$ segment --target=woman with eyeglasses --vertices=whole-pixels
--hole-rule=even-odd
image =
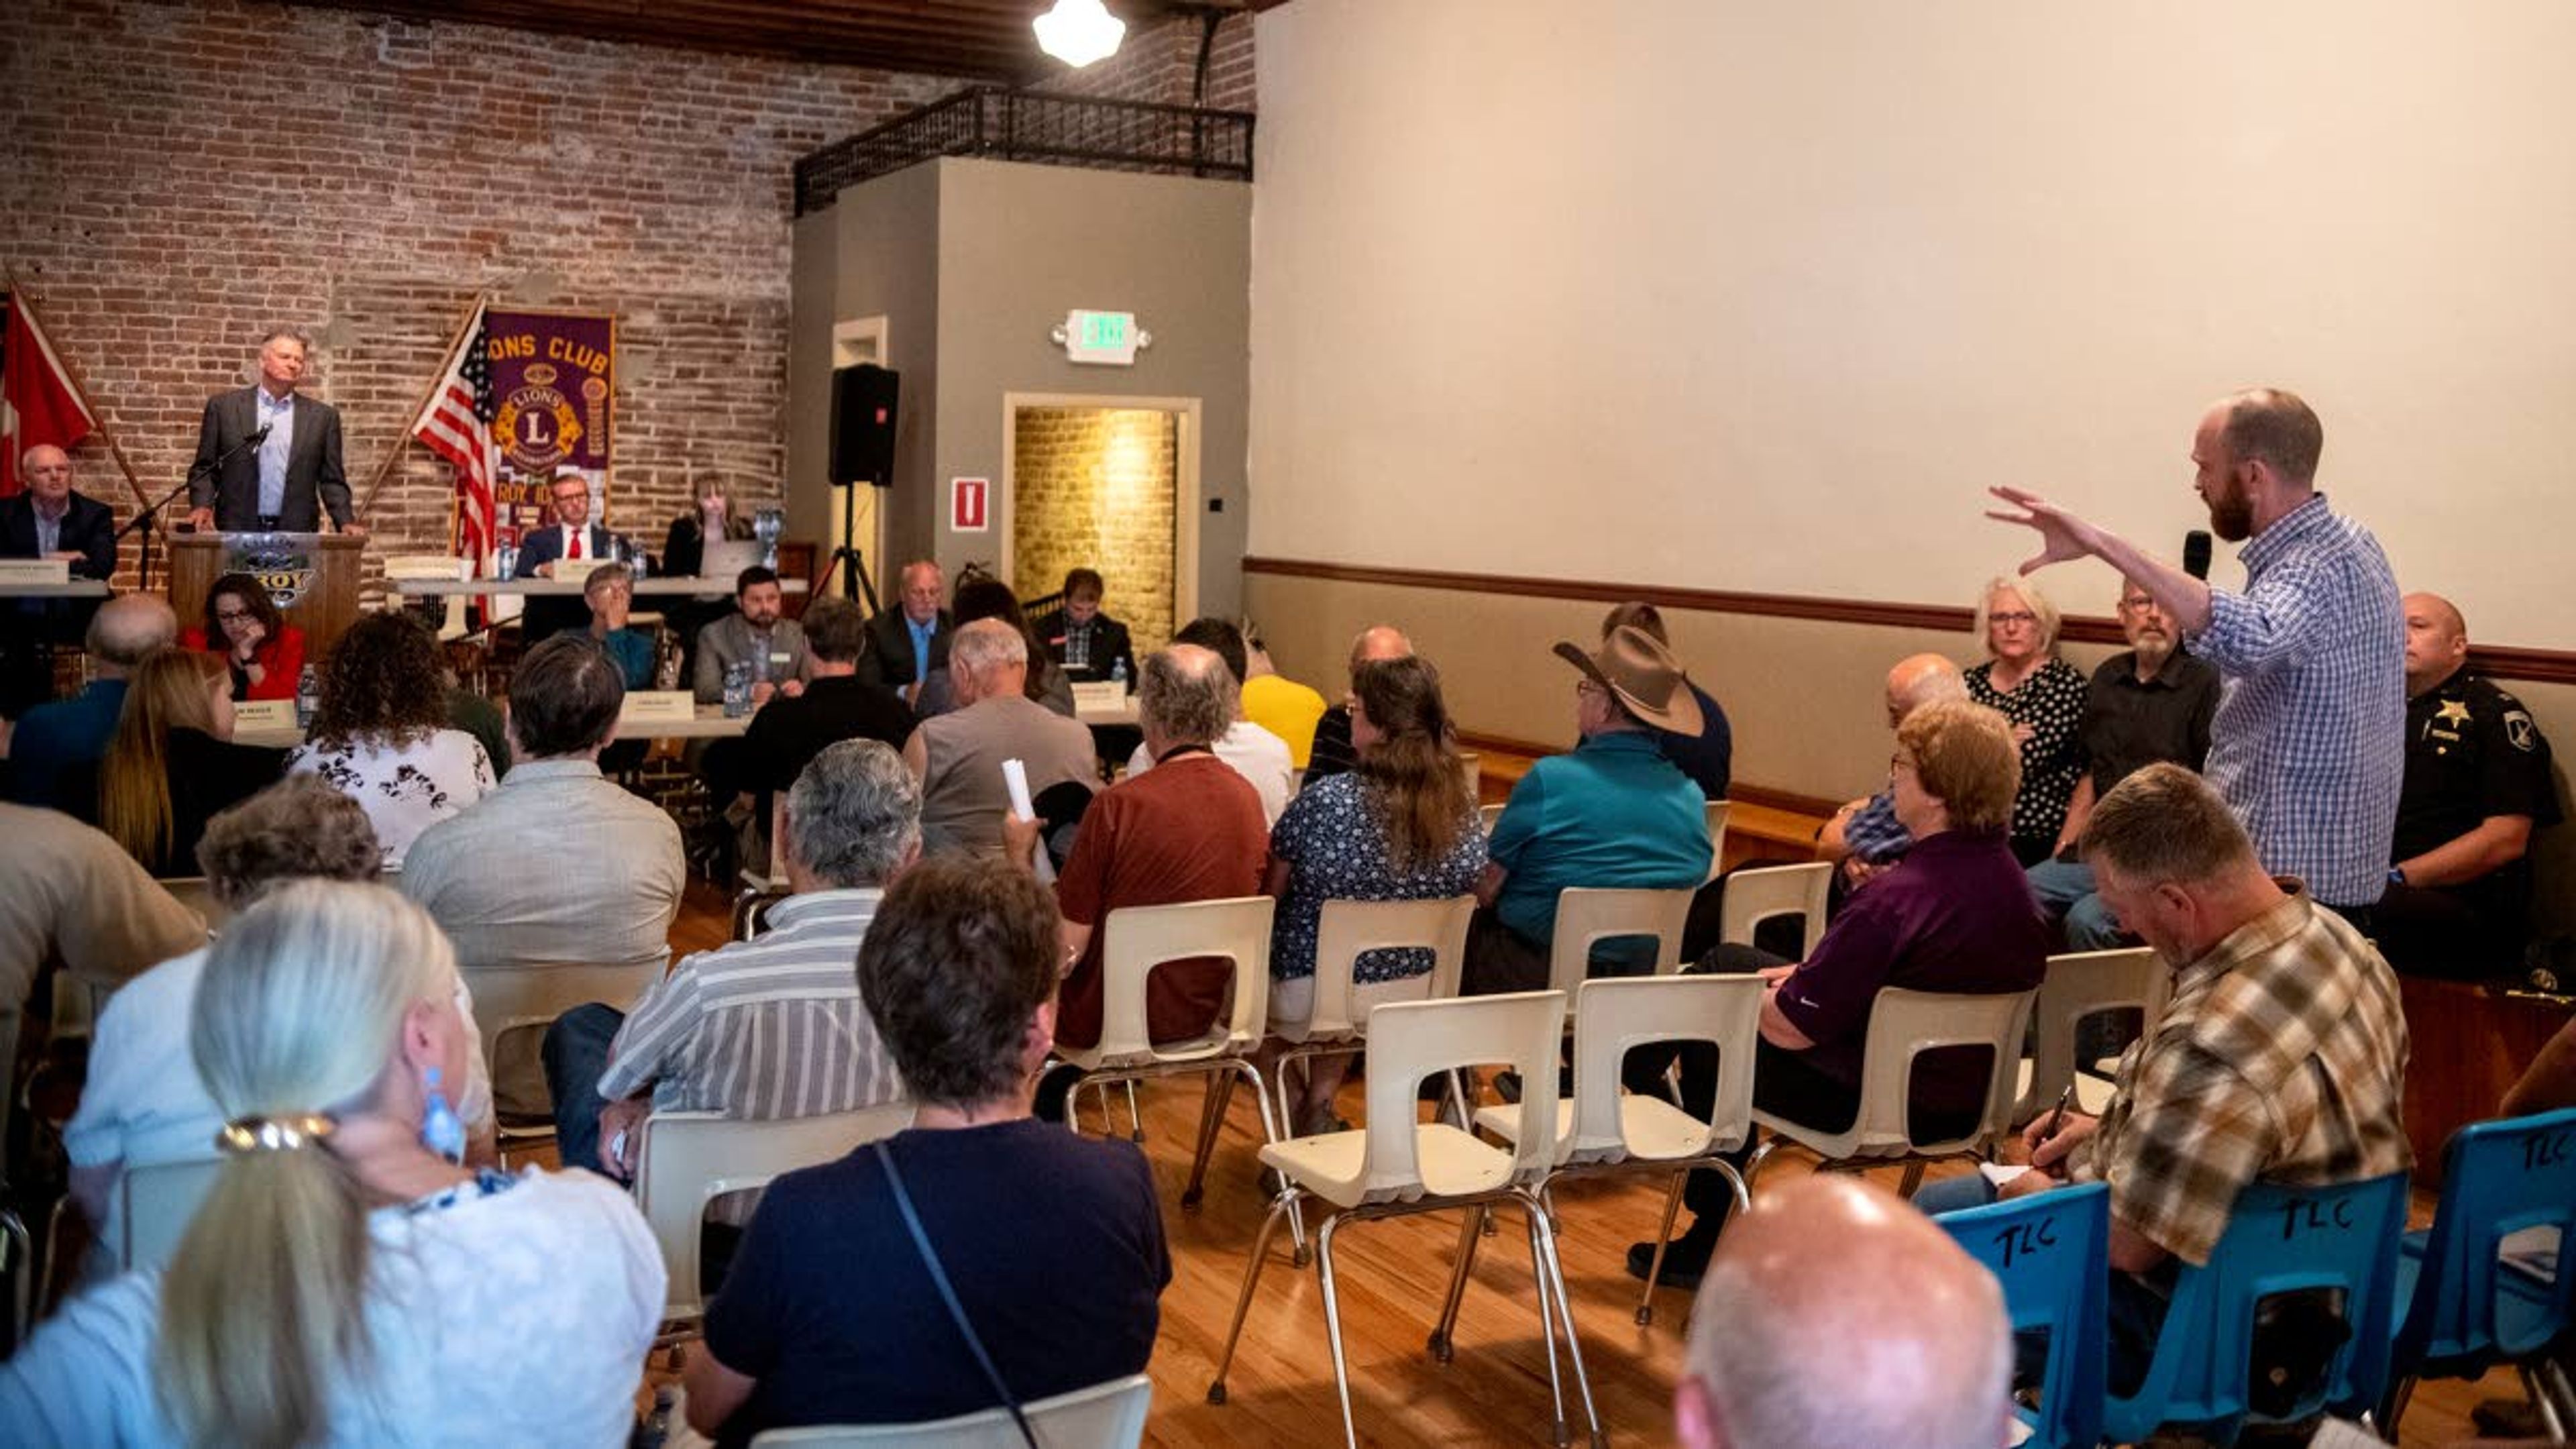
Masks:
[[[294,700],[305,656],[306,643],[303,631],[288,623],[265,587],[252,574],[234,571],[218,578],[208,593],[202,625],[184,629],[179,643],[185,649],[216,653],[222,657],[231,675],[231,698],[237,701]]]
[[[1986,644],[1988,658],[1965,674],[1969,699],[2004,714],[2019,745],[2022,772],[2009,832],[2013,854],[2026,867],[2052,856],[2085,761],[2079,733],[2087,698],[2086,676],[2058,654],[2059,610],[2027,579],[2001,576],[1989,581],[1976,611],[1974,631]]]

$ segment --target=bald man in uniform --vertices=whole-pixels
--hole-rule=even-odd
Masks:
[[[2521,961],[2531,886],[2529,848],[2534,829],[2559,821],[2548,743],[2519,699],[2467,668],[2468,632],[2461,611],[2439,595],[2415,592],[2401,601],[2406,623],[2405,669],[2408,694],[2405,769],[2387,887],[2374,927],[2382,954],[2401,972],[2472,979],[2511,973]]]
[[[1685,1449],[1969,1448],[2005,1444],[2013,1345],[2000,1286],[1943,1229],[1884,1190],[1855,1177],[1818,1174],[1768,1188],[1720,1240],[1701,1287],[1675,1400],[1675,1435]]]

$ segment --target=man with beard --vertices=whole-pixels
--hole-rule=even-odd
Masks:
[[[2097,894],[2091,866],[2077,857],[2076,845],[2095,802],[2136,769],[2167,760],[2199,771],[2209,750],[2211,721],[2222,689],[2216,669],[2180,649],[2171,617],[2141,583],[2125,580],[2116,615],[2131,649],[2107,659],[2092,675],[2078,736],[2089,765],[2075,788],[2053,858],[2034,865],[2029,872],[2033,892],[2050,918],[2063,920],[2068,950],[2104,950],[2123,943],[2123,932]]]
[[[2370,531],[2333,511],[2314,483],[2323,427],[2307,404],[2287,391],[2261,387],[2220,400],[2205,413],[2194,441],[2195,484],[2219,538],[2240,543],[2248,582],[2242,592],[2213,587],[2029,491],[2003,486],[1990,491],[2012,507],[1988,516],[2035,529],[2044,545],[2021,571],[2088,556],[2099,557],[2142,586],[2228,682],[2213,720],[2205,773],[2248,831],[2266,870],[2302,879],[2314,897],[2369,930],[2371,909],[2383,892],[2403,771],[2404,622],[2393,572]]]

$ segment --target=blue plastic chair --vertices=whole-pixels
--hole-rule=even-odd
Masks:
[[[2049,1353],[2041,1383],[2038,1413],[2016,1407],[2015,1413],[2032,1432],[2026,1443],[2046,1449],[2091,1449],[2100,1442],[2105,1398],[2108,1277],[2109,1189],[2098,1183],[2054,1190],[2025,1198],[1941,1215],[1934,1220],[2001,1281],[2013,1332],[2049,1331]]]
[[[2311,1289],[2343,1290],[2343,1317],[2351,1335],[2336,1355],[2323,1384],[2276,1422],[2292,1421],[2326,1409],[2354,1417],[2374,1410],[2387,1383],[2399,1240],[2405,1228],[2409,1181],[2403,1172],[2353,1183],[2306,1189],[2255,1184],[2239,1192],[2227,1230],[2204,1267],[2182,1270],[2148,1370],[2137,1396],[2106,1401],[2105,1437],[2117,1443],[2140,1443],[2166,1424],[2190,1424],[2194,1433],[2221,1445],[2232,1445],[2251,1413],[2248,1395],[2253,1323],[2259,1303],[2272,1295]]]
[[[2431,1228],[2403,1240],[2397,1280],[2399,1315],[2393,1342],[2391,1387],[2381,1413],[2383,1431],[2393,1436],[2417,1378],[2477,1378],[2498,1362],[2520,1362],[2538,1353],[2576,1318],[2576,1276],[2566,1256],[2576,1242],[2576,1107],[2532,1116],[2469,1125],[2447,1143],[2442,1195]],[[2499,1244],[2509,1234],[2537,1227],[2557,1228],[2559,1264],[2553,1283],[2498,1264]]]

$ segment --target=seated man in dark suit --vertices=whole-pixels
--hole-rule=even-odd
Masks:
[[[896,689],[909,704],[916,701],[922,681],[946,666],[952,616],[940,604],[945,595],[944,575],[937,563],[920,559],[902,568],[899,607],[881,612],[868,622],[869,648],[857,671],[862,680]]]
[[[1075,682],[1093,682],[1134,677],[1135,664],[1129,628],[1100,609],[1106,586],[1098,570],[1080,566],[1066,573],[1060,608],[1037,624],[1051,658]]]
[[[582,580],[598,562],[612,558],[616,544],[610,531],[601,524],[586,524],[590,509],[590,485],[581,475],[568,473],[553,480],[548,489],[556,522],[530,531],[522,537],[511,577]],[[589,612],[581,597],[528,597],[522,617],[525,642],[531,645],[559,631],[587,627]],[[558,571],[558,562],[575,565]]]
[[[110,508],[73,490],[71,460],[62,448],[40,443],[27,449],[20,460],[28,491],[17,497],[0,499],[0,557],[64,560],[73,579],[106,580],[115,565],[114,517]],[[95,601],[33,598],[13,601],[0,614],[0,714],[13,718],[51,695],[53,646],[79,640],[95,607]]]
[[[829,597],[815,601],[802,620],[812,673],[801,694],[774,697],[755,714],[744,736],[738,741],[718,741],[709,747],[702,764],[712,798],[720,809],[740,794],[754,794],[757,820],[769,821],[773,797],[793,784],[813,758],[830,745],[848,739],[875,739],[900,751],[914,729],[914,715],[890,689],[861,681],[855,674],[866,645],[866,624],[857,604]]]

